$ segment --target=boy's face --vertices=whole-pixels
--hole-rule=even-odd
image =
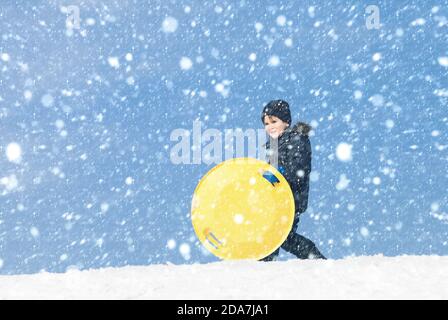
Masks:
[[[274,139],[278,138],[284,131],[288,126],[288,123],[284,122],[278,118],[274,116],[265,116],[264,121],[265,130],[270,137]]]

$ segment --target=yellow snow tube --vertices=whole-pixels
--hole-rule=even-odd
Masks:
[[[237,158],[222,162],[210,170],[201,180],[197,186],[193,196],[192,203],[191,216],[194,229],[199,239],[206,248],[216,256],[224,260],[252,259],[259,260],[274,252],[285,240],[292,227],[294,216],[294,201],[292,192],[289,185],[283,176],[274,167],[263,161],[251,158]]]

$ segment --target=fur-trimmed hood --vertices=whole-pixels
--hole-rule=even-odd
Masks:
[[[290,128],[291,132],[296,132],[300,134],[302,134],[308,136],[310,131],[312,130],[312,127],[306,123],[302,122],[297,122],[291,129]]]
[[[309,124],[302,122],[297,122],[295,125],[286,129],[279,138],[280,144],[286,141],[289,141],[291,137],[300,134],[308,137],[309,136],[309,132],[313,129]],[[270,143],[269,138],[268,141],[262,146],[268,148],[270,147]]]

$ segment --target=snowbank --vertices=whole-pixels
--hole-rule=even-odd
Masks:
[[[448,299],[448,256],[406,256],[394,257],[373,256],[321,261],[302,261],[294,260],[268,263],[245,261],[225,262],[197,265],[154,265],[143,267],[128,267],[81,271],[73,270],[63,274],[40,273],[32,275],[0,276],[0,298],[5,299]]]

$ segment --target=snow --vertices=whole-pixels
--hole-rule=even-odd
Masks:
[[[245,300],[258,299],[412,299],[448,299],[448,278],[445,273],[448,268],[448,257],[434,256],[410,256],[388,257],[378,256],[351,257],[339,260],[294,260],[283,262],[228,261],[207,264],[177,265],[130,266],[119,268],[107,268],[82,271],[71,268],[65,273],[49,273],[45,272],[29,275],[0,276],[0,299],[193,299],[241,299]],[[0,260],[0,267],[8,262]],[[61,259],[68,258],[62,254]]]
[[[389,120],[386,120],[385,124],[387,128],[392,129],[394,126],[394,121],[391,119],[387,119]]]
[[[106,213],[109,209],[109,204],[105,202],[103,202],[102,204],[101,202],[100,208],[102,213]]]
[[[185,71],[191,69],[193,65],[193,63],[191,59],[187,57],[182,57],[179,62],[181,69]]]
[[[366,238],[367,237],[368,237],[370,233],[369,232],[368,228],[364,227],[361,227],[360,230],[361,235]]]
[[[257,33],[259,33],[263,30],[264,26],[262,23],[258,22],[256,23],[255,24],[255,28]]]
[[[33,95],[32,91],[28,90],[25,90],[24,93],[24,98],[28,101],[30,101],[31,100]]]
[[[217,92],[221,94],[224,98],[227,98],[229,96],[230,90],[228,86],[229,86],[231,82],[228,80],[224,80],[221,82],[216,84],[215,87],[215,92]]]
[[[315,16],[315,8],[314,6],[310,6],[308,9],[308,13],[310,18],[314,18]]]
[[[18,143],[12,142],[13,143],[9,143],[6,148],[6,155],[7,159],[11,162],[18,163],[21,161],[22,151],[21,147]]]
[[[35,227],[31,227],[30,230],[30,234],[35,238],[37,238],[39,235],[39,230]]]
[[[372,60],[376,62],[378,62],[382,57],[381,53],[376,53],[372,56]]]
[[[421,26],[425,25],[426,21],[424,18],[419,18],[411,22],[411,25],[415,27],[416,26]]]
[[[444,97],[448,97],[448,89],[436,89],[435,91],[434,89],[434,94],[437,96]]]
[[[339,191],[343,190],[347,188],[350,182],[350,181],[346,176],[345,174],[342,174],[340,177],[339,181],[336,186],[336,189]]]
[[[8,62],[10,59],[10,57],[8,53],[2,53],[0,56],[1,60],[5,61],[3,62]]]
[[[277,25],[278,25],[282,27],[284,27],[286,24],[287,19],[286,18],[284,15],[281,15],[277,17],[276,21]]]
[[[369,100],[375,107],[380,107],[384,105],[384,97],[382,96],[383,95],[377,94],[370,97]]]
[[[235,214],[234,217],[234,222],[237,224],[242,224],[244,221],[244,216],[241,214]]]
[[[396,28],[395,35],[398,37],[402,37],[404,34],[404,30],[402,28],[398,28],[397,30]]]
[[[86,24],[89,26],[94,26],[96,22],[95,19],[91,18],[87,18],[86,20]]]
[[[359,90],[355,90],[354,92],[354,96],[355,100],[359,100],[361,99],[363,95],[361,91]]]
[[[11,191],[17,188],[19,184],[17,179],[16,175],[12,174],[11,175],[4,177],[0,178],[0,185],[3,185],[6,189],[8,191]],[[5,192],[1,195],[7,194],[7,192],[5,194]]]
[[[439,204],[437,202],[433,202],[431,205],[431,211],[436,212],[439,210]]]
[[[168,33],[173,33],[177,30],[178,26],[178,21],[174,17],[168,16],[170,17],[166,17],[162,23],[162,28],[163,32]]]
[[[118,57],[110,56],[112,57],[108,57],[108,62],[111,67],[117,69],[120,67],[119,59]]]
[[[133,86],[135,83],[135,81],[134,77],[129,77],[126,79],[126,83],[131,86]]]
[[[133,60],[133,55],[131,53],[127,53],[125,57],[126,61],[130,62],[131,61]]]
[[[169,239],[171,240],[168,240],[167,244],[167,248],[171,250],[173,250],[176,246],[176,241],[173,239]]]
[[[336,148],[336,156],[338,159],[339,160],[343,162],[347,162],[352,160],[352,145],[344,142],[343,143],[339,143],[337,147]]]
[[[432,136],[435,137],[439,136],[440,135],[440,131],[438,130],[433,130],[431,133]]]
[[[179,247],[179,251],[182,256],[185,260],[189,260],[191,258],[190,253],[191,255],[191,249],[189,244],[187,243],[182,243]]]
[[[219,6],[216,6],[215,8],[215,12],[218,14],[222,13],[223,12],[223,8]]]
[[[443,57],[439,57],[438,60],[439,64],[444,67],[448,67],[448,57],[446,56],[441,56]]]
[[[42,95],[41,102],[43,106],[48,108],[53,106],[54,100],[53,96],[49,94]]]
[[[272,67],[276,67],[279,66],[280,62],[280,60],[279,56],[275,55],[274,55],[270,57],[268,62],[268,66]]]
[[[55,121],[55,126],[60,130],[62,130],[64,128],[65,124],[63,120],[59,119]]]

